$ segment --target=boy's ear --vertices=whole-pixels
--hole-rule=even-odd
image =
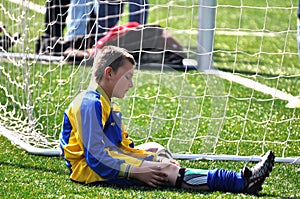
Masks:
[[[104,73],[105,78],[110,79],[111,78],[112,68],[109,66],[105,68]]]

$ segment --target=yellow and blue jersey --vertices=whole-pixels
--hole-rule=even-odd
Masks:
[[[60,137],[60,146],[67,165],[70,170],[70,178],[75,181],[83,183],[89,183],[112,180],[124,179],[128,179],[131,167],[134,166],[140,166],[144,160],[156,161],[156,154],[140,150],[134,148],[134,144],[128,137],[128,133],[124,131],[120,110],[115,104],[111,103],[109,99],[100,86],[93,90],[89,90],[84,92],[77,96],[69,106],[64,113],[63,125]]]

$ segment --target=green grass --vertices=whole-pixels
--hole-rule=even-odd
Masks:
[[[123,112],[124,123],[128,131],[137,144],[147,141],[156,141],[169,146],[172,151],[181,152],[251,155],[259,155],[271,148],[277,156],[299,157],[300,123],[300,109],[289,109],[284,106],[288,103],[278,99],[274,100],[271,96],[219,78],[211,75],[205,75],[196,71],[181,72],[169,71],[136,70],[134,78],[135,87],[130,91],[124,100],[118,100]],[[296,6],[299,1],[262,1],[218,0],[216,31],[214,46],[214,66],[221,70],[232,72],[295,96],[299,95],[300,83],[299,79],[300,71],[295,32],[296,28]],[[77,93],[88,85],[90,66],[36,62],[25,59],[16,61],[0,60],[0,123],[12,129],[21,131],[30,126],[28,121],[34,121],[33,130],[50,135],[57,140],[60,129],[63,111]],[[200,198],[257,198],[240,194],[195,192],[172,189],[153,189],[145,187],[132,187],[128,188],[83,186],[69,181],[68,171],[62,158],[37,156],[29,154],[19,149],[4,138],[0,136],[0,198]],[[193,5],[196,1],[172,1],[172,6],[167,6],[168,0],[159,1],[161,7],[154,7],[158,1],[150,0],[151,8],[149,22],[169,27],[172,34],[188,51],[188,57],[195,58],[197,49],[197,34],[183,34],[182,30],[197,30],[197,21],[198,5]],[[8,1],[4,1],[4,7],[0,13],[1,21],[5,22],[9,32],[23,32],[24,45],[17,45],[9,50],[15,52],[34,52],[34,43],[43,30],[43,15],[32,11],[21,13],[24,9]],[[300,198],[299,165],[295,165],[276,163],[274,170],[266,182],[261,193],[262,198]],[[244,166],[245,162],[219,161],[179,161],[183,166],[201,168],[223,168],[238,170]],[[274,37],[224,35],[218,32],[222,30],[241,31],[269,31],[277,33]],[[44,2],[36,0],[34,2],[43,6]],[[128,20],[123,16],[120,23],[124,23]],[[33,118],[27,117],[30,111]],[[218,137],[218,143],[213,145]],[[212,138],[201,139],[208,136]],[[245,6],[241,10],[239,6]]]
[[[2,198],[93,198],[170,198],[255,198],[257,197],[241,194],[235,194],[216,192],[212,193],[208,192],[199,192],[184,190],[177,190],[172,188],[162,189],[154,189],[146,187],[135,187],[125,188],[104,186],[100,187],[85,186],[71,182],[68,178],[68,171],[64,164],[64,159],[57,157],[48,157],[31,155],[17,148],[4,138],[0,137],[1,148],[0,155],[0,192]],[[300,189],[299,178],[300,170],[299,166],[295,165],[276,163],[270,177],[266,180],[259,198],[300,198],[299,189]],[[219,168],[223,167],[232,170],[238,170],[244,166],[244,162],[220,161],[180,161],[181,165],[186,167],[203,168]],[[247,165],[251,166],[251,162]]]

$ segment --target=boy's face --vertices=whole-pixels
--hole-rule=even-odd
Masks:
[[[112,97],[121,98],[123,98],[128,90],[132,87],[133,87],[132,77],[133,77],[134,70],[134,66],[135,65],[131,64],[127,59],[124,64],[120,67],[119,68],[115,74],[114,72],[113,85],[114,83],[114,88],[112,93]]]

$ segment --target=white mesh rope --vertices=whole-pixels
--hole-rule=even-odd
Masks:
[[[134,86],[122,100],[115,99],[122,107],[124,126],[136,143],[155,141],[162,144],[174,153],[175,157],[181,159],[213,159],[246,161],[259,160],[259,156],[268,149],[274,148],[277,156],[276,161],[290,163],[300,163],[300,153],[296,149],[300,142],[299,130],[300,126],[299,109],[299,81],[300,75],[296,44],[292,43],[296,32],[293,18],[297,8],[294,1],[279,3],[267,1],[256,5],[243,1],[232,5],[225,1],[218,1],[216,5],[203,7],[216,11],[215,28],[206,31],[212,31],[214,38],[212,42],[213,52],[206,52],[204,46],[198,42],[199,32],[203,31],[198,28],[200,1],[175,0],[171,1],[149,0],[149,24],[160,24],[163,33],[176,39],[182,46],[187,58],[183,64],[183,70],[178,71],[164,63],[166,48],[155,52],[148,49],[139,49],[140,55],[147,53],[153,56],[163,55],[160,62],[146,65],[155,67],[155,71],[150,67],[142,70],[143,63],[141,57],[137,61],[134,78]],[[45,8],[44,1],[32,1],[4,0],[0,5],[0,19],[6,26],[5,34],[21,33],[20,39],[9,49],[0,48],[0,134],[6,137],[16,145],[33,154],[56,156],[60,154],[58,139],[62,124],[63,112],[74,97],[89,86],[91,78],[91,59],[77,62],[68,61],[61,55],[35,54],[34,50],[38,37],[45,33],[44,20]],[[188,61],[214,53],[214,67],[221,70],[197,70],[189,71],[185,66],[195,64]],[[127,0],[119,24],[127,24],[129,13]],[[275,17],[276,25],[269,19]],[[280,16],[282,22],[275,16]],[[140,46],[144,43],[141,39]],[[166,39],[163,45],[167,45]],[[227,19],[223,18],[226,13]]]

